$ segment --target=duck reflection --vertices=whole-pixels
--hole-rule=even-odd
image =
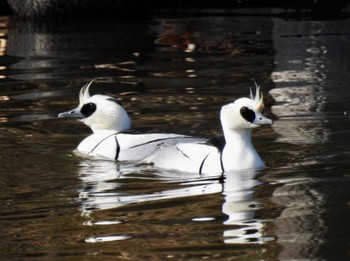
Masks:
[[[130,206],[134,204],[147,203],[151,209],[154,202],[166,201],[169,207],[165,208],[163,215],[168,216],[167,210],[172,212],[171,217],[182,215],[176,213],[177,209],[171,207],[172,203],[167,201],[183,199],[185,203],[189,197],[216,194],[224,200],[222,205],[223,223],[228,228],[223,230],[224,243],[230,244],[259,243],[264,242],[262,231],[264,222],[255,218],[255,212],[259,205],[254,199],[253,192],[259,181],[255,179],[257,172],[241,172],[225,174],[224,183],[218,176],[200,176],[188,173],[155,171],[151,166],[129,164],[125,163],[121,164],[112,161],[94,160],[82,160],[79,165],[79,176],[82,182],[80,193],[81,209],[82,215],[88,218],[87,225],[105,224],[103,220],[95,220],[96,212]],[[208,213],[201,215],[204,219],[216,222],[215,213]],[[108,224],[121,224],[120,220],[107,221]],[[204,221],[197,216],[192,218],[192,222]],[[96,242],[89,238],[88,242]]]
[[[257,172],[248,172],[232,173],[228,173],[225,177],[225,182],[223,185],[223,193],[225,201],[222,206],[222,212],[228,216],[224,223],[234,228],[228,229],[224,231],[224,243],[241,243],[264,242],[262,231],[263,227],[263,221],[255,218],[255,210],[259,207],[259,202],[255,201],[253,195],[254,191],[253,188],[261,183],[255,178]]]
[[[92,210],[106,209],[116,207],[123,205],[120,201],[118,193],[114,192],[117,188],[122,185],[117,182],[112,181],[120,178],[123,174],[123,172],[119,170],[119,166],[110,161],[91,161],[87,160],[80,163],[79,177],[83,182],[84,186],[80,193],[79,197],[82,201],[82,211],[83,215],[88,215]]]
[[[221,190],[221,185],[219,181],[213,182],[210,178],[199,183],[198,175],[194,174],[182,175],[177,175],[171,178],[170,173],[163,173],[157,172],[147,165],[135,165],[135,163],[118,163],[113,161],[101,160],[85,160],[80,163],[79,176],[83,183],[83,187],[79,197],[82,201],[82,211],[84,215],[88,215],[95,210],[104,210],[118,207],[134,203],[148,202],[157,200],[198,195],[211,193],[215,193]],[[181,188],[172,188],[160,191],[150,188],[150,194],[147,189],[151,184],[156,183],[158,180],[148,175],[156,175],[160,177],[163,182],[167,183],[178,182],[185,187]],[[139,182],[145,182],[144,187],[146,191],[139,193],[133,193],[140,186]],[[133,180],[133,184],[128,184],[128,180]]]

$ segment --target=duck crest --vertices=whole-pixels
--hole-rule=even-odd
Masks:
[[[254,96],[251,87],[250,90],[250,97],[254,104],[254,109],[258,112],[262,112],[262,111],[264,107],[263,100],[263,96],[261,92],[260,91],[260,86],[255,82],[254,81],[256,89],[255,96]]]
[[[79,96],[79,100],[82,105],[86,100],[88,100],[90,97],[89,89],[91,85],[94,81],[93,79],[92,81],[91,81],[83,86],[80,91]]]

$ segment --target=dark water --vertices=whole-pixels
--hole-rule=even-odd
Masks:
[[[281,10],[258,10],[264,15],[209,16],[165,19],[161,18],[135,22],[83,20],[66,23],[39,24],[20,22],[4,17],[0,18],[0,197],[1,259],[70,260],[350,260],[350,254],[350,192],[349,158],[350,112],[349,97],[350,26],[348,19],[338,20],[297,19],[276,15]],[[247,96],[255,81],[261,85],[265,98],[265,113],[276,121],[273,126],[256,129],[253,134],[254,143],[268,167],[256,173],[244,172],[224,174],[224,178],[163,171],[133,164],[82,159],[71,152],[90,131],[77,121],[57,119],[57,114],[77,106],[79,87],[95,77],[96,81],[91,92],[116,95],[132,116],[134,129],[181,133],[208,137],[221,132],[218,112],[222,105],[242,96]]]

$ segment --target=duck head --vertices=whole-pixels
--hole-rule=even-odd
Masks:
[[[93,81],[91,81],[81,88],[79,96],[79,106],[72,110],[65,112],[60,113],[58,116],[60,118],[78,118],[82,122],[91,128],[94,133],[100,131],[110,131],[117,132],[124,131],[129,129],[131,125],[131,121],[127,113],[120,103],[114,98],[109,96],[103,95],[96,95],[90,96],[89,91],[90,86]]]
[[[260,87],[256,85],[256,90],[255,97],[250,90],[250,98],[241,98],[229,104],[223,106],[221,110],[220,116],[222,125],[224,130],[230,130],[249,129],[257,127],[260,125],[268,125],[272,124],[272,120],[269,119],[262,115],[263,105],[263,97],[260,93]]]

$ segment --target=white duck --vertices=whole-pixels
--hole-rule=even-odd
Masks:
[[[156,152],[145,159],[144,161],[151,163],[158,167],[192,172],[205,173],[214,173],[248,169],[258,169],[266,166],[256,151],[251,141],[251,129],[263,125],[271,125],[272,121],[261,114],[263,107],[263,98],[260,94],[260,87],[256,85],[256,93],[255,97],[250,93],[251,98],[241,98],[229,104],[225,105],[221,108],[220,118],[224,135],[224,140],[214,145],[212,141],[203,142],[203,141],[193,143],[192,141],[179,142],[175,145],[163,144]]]
[[[119,101],[110,96],[102,95],[96,95],[90,96],[89,91],[92,81],[81,88],[79,96],[79,106],[72,110],[58,114],[58,118],[77,118],[92,129],[93,134],[84,139],[78,146],[76,150],[79,154],[122,161],[140,161],[155,152],[162,143],[173,144],[185,140],[191,141],[198,140],[188,136],[175,134],[155,133],[144,133],[128,132],[131,125],[131,121],[127,113]]]
[[[184,135],[159,133],[148,134],[128,133],[131,123],[128,114],[117,100],[109,96],[99,95],[90,96],[89,92],[90,82],[81,89],[79,97],[80,102],[79,106],[71,111],[60,113],[57,117],[71,117],[78,118],[92,129],[93,133],[79,144],[77,151],[81,154],[94,156],[123,161],[135,161],[154,164],[156,167],[190,172],[205,173],[220,173],[235,170],[263,168],[264,164],[251,142],[251,129],[266,124],[272,124],[272,121],[261,114],[263,107],[263,99],[260,93],[260,88],[256,85],[256,95],[251,94],[251,98],[241,98],[222,107],[220,117],[224,135],[224,146],[218,146],[209,140]]]

